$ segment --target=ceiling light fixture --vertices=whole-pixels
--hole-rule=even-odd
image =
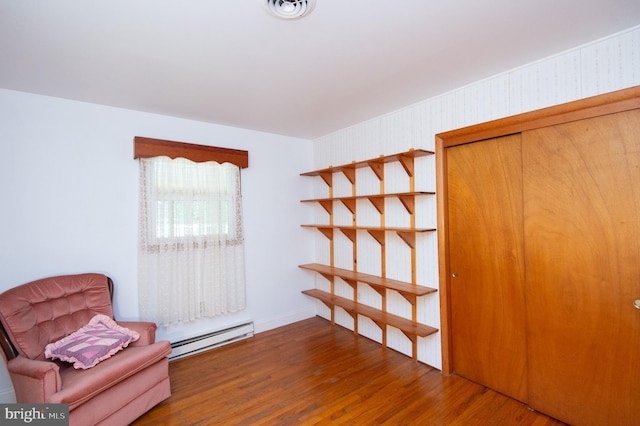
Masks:
[[[267,11],[275,17],[283,19],[297,19],[307,15],[312,11],[315,5],[315,0],[264,0],[264,4]]]

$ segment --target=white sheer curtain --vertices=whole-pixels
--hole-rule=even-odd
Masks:
[[[230,163],[219,164],[214,162],[196,163],[182,158],[155,157],[140,159],[139,254],[139,306],[141,318],[163,325],[186,322],[241,310],[246,307],[244,257],[241,212],[240,168]]]

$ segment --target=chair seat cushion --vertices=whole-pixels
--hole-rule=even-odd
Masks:
[[[61,366],[60,371],[62,389],[52,396],[50,403],[67,403],[71,410],[89,400],[96,395],[157,362],[162,360],[171,353],[171,347],[169,341],[162,341],[146,346],[131,346],[108,359],[89,369],[76,369],[68,364]],[[156,383],[149,383],[149,388]]]

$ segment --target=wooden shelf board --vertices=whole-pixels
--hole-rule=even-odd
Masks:
[[[381,228],[381,227],[348,226],[334,225],[309,224],[303,224],[302,227],[324,229],[337,229],[349,231],[359,231],[357,230],[376,232],[380,231],[384,231],[404,233],[419,233],[435,231],[435,228],[410,228],[388,227]]]
[[[331,166],[323,169],[302,173],[301,176],[321,176],[327,173],[342,172],[346,169],[348,173],[354,169],[365,167],[370,167],[372,163],[376,162],[381,163],[387,163],[397,161],[401,161],[401,159],[407,157],[416,158],[434,154],[433,151],[419,149],[415,149],[402,153],[384,156],[381,156],[377,158],[359,162],[355,162],[339,166]]]
[[[358,303],[348,299],[333,295],[317,289],[304,290],[302,293],[320,300],[328,306],[333,307],[338,306],[353,315],[362,315],[369,318],[375,322],[385,324],[396,328],[407,334],[420,337],[425,337],[435,333],[439,330],[438,329],[422,324],[414,322],[408,319],[384,312],[374,308],[364,305]]]
[[[359,195],[355,196],[345,197],[328,198],[310,199],[301,200],[301,202],[316,202],[341,201],[345,201],[363,199],[379,199],[383,198],[404,197],[410,196],[431,195],[435,195],[435,192],[431,191],[417,191],[413,192],[395,193],[381,194]]]
[[[422,296],[436,292],[437,289],[429,287],[417,285],[401,281],[353,271],[329,266],[316,263],[299,265],[300,268],[317,272],[323,275],[337,276],[341,279],[365,283],[373,287],[390,289],[400,293],[417,296]]]

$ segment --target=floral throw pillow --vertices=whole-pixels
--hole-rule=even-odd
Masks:
[[[45,357],[49,359],[58,359],[72,363],[75,369],[87,369],[93,367],[101,361],[107,359],[139,338],[139,333],[120,326],[112,319],[105,315],[99,314],[92,318],[88,324],[75,332],[54,343],[48,344],[45,348]]]

